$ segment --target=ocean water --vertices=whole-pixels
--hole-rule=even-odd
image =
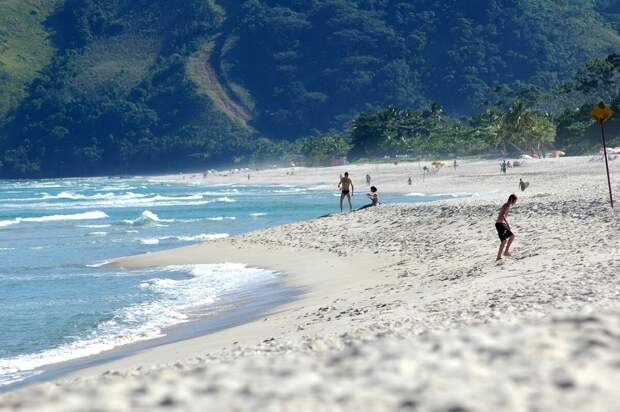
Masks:
[[[225,237],[253,230],[310,218],[337,211],[337,196],[297,186],[202,185],[153,181],[145,178],[123,179],[99,178],[0,182],[0,367],[0,388],[42,373],[47,365],[98,354],[128,344],[161,337],[173,326],[212,316],[225,300],[228,306],[239,296],[281,285],[279,274],[237,263],[165,267],[130,271],[106,268],[102,264],[114,258],[176,247]],[[382,202],[428,201],[456,195],[428,196],[414,193],[408,196],[382,196]]]

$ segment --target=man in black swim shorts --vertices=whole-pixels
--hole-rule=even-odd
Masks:
[[[344,177],[341,178],[338,187],[341,189],[340,204],[341,213],[343,210],[343,201],[345,197],[348,199],[349,206],[351,211],[353,210],[351,197],[353,196],[354,185],[353,185],[352,181],[349,177],[348,172],[345,172]]]
[[[498,261],[502,259],[502,255],[507,257],[511,256],[509,249],[515,237],[507,220],[507,217],[510,207],[514,205],[517,201],[517,195],[511,194],[508,199],[508,200],[502,207],[495,225],[500,239],[500,245],[497,257]]]

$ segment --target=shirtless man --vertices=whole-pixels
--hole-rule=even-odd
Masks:
[[[514,205],[517,201],[517,195],[511,194],[508,199],[508,200],[502,207],[495,225],[501,242],[500,245],[497,257],[497,261],[502,260],[502,254],[507,257],[511,256],[509,249],[515,237],[507,220],[507,218],[510,207]]]
[[[353,196],[354,187],[353,183],[349,177],[348,172],[345,172],[344,177],[341,178],[338,187],[341,189],[340,204],[341,213],[343,210],[343,201],[345,197],[347,197],[351,212],[353,210],[352,205],[352,201],[351,197]]]

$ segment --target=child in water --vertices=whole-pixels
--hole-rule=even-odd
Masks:
[[[511,256],[509,249],[515,237],[507,220],[508,213],[511,207],[519,200],[515,194],[511,194],[509,197],[507,202],[501,207],[499,215],[495,225],[500,239],[500,245],[497,257],[497,261],[502,260],[502,254],[507,257]]]

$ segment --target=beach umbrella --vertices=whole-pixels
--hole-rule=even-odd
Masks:
[[[554,157],[561,157],[566,155],[566,153],[564,151],[560,150],[555,150],[551,152],[551,155]]]

